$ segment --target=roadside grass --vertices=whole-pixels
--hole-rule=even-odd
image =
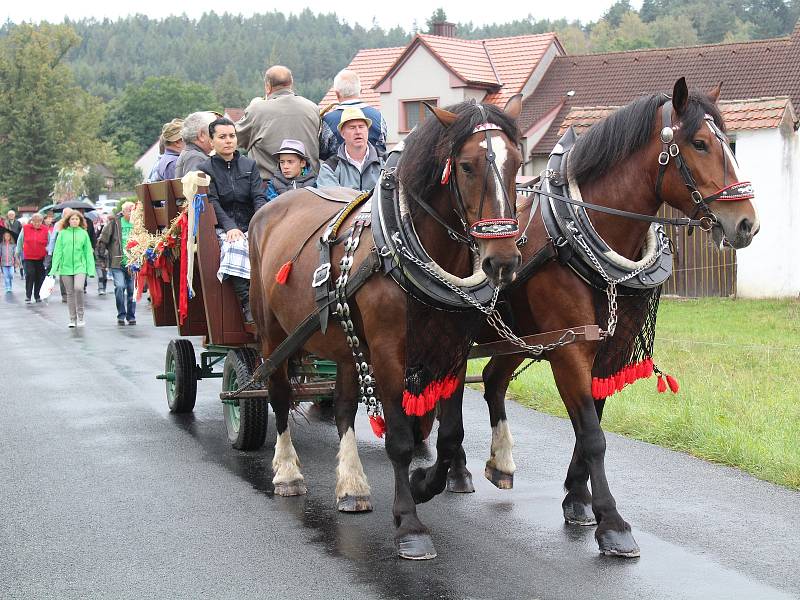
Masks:
[[[681,388],[678,394],[656,392],[655,378],[637,382],[609,399],[604,410],[603,429],[687,453],[715,462],[739,468],[759,478],[800,490],[800,302],[793,300],[735,300],[715,299],[663,299],[660,306],[654,357],[660,368],[678,379]],[[511,384],[509,395],[524,405],[557,416],[567,416],[547,363],[533,364]],[[479,375],[483,362],[472,361],[469,372]]]

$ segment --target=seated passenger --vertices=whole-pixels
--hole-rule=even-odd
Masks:
[[[175,167],[180,154],[185,146],[182,137],[182,130],[184,122],[182,119],[175,119],[163,125],[160,139],[164,141],[165,150],[157,162],[155,175],[150,181],[161,181],[175,178]]]
[[[348,107],[342,111],[341,118],[338,128],[344,140],[344,144],[340,145],[336,154],[327,159],[321,166],[319,175],[317,179],[317,187],[332,187],[336,186],[347,187],[363,191],[373,189],[376,183],[381,169],[381,160],[374,146],[368,142],[368,134],[372,121],[366,117],[361,109],[353,107]]]
[[[288,190],[315,186],[316,176],[310,168],[304,144],[300,140],[284,139],[279,150],[274,155],[279,167],[279,172],[276,171],[268,185],[267,192],[267,199],[271,200]]]
[[[189,172],[199,169],[199,165],[206,161],[212,148],[211,141],[208,135],[208,125],[218,117],[215,113],[209,111],[193,112],[185,118],[181,133],[185,146],[175,164],[174,178],[181,178]]]
[[[221,245],[221,260],[217,276],[222,281],[229,278],[241,303],[246,322],[253,322],[249,304],[250,261],[247,234],[249,223],[256,211],[267,203],[262,187],[262,180],[255,161],[240,154],[237,149],[237,138],[234,123],[226,118],[217,118],[209,124],[208,129],[215,155],[201,164],[198,168],[211,176],[208,192],[208,200],[214,208],[218,223],[217,230]]]

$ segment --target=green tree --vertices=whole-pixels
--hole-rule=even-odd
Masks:
[[[229,65],[221,76],[217,78],[214,84],[214,91],[218,104],[224,108],[229,107],[243,108],[247,105],[250,99],[242,87],[238,76],[235,70]]]
[[[557,31],[558,38],[567,53],[572,55],[588,53],[590,48],[589,41],[584,31],[575,25],[571,25]]]
[[[163,124],[175,118],[182,118],[192,112],[203,110],[219,110],[223,108],[215,98],[211,89],[206,85],[190,82],[174,77],[149,77],[141,84],[128,86],[117,100],[112,103],[103,127],[106,134],[111,138],[118,150],[127,141],[134,142],[140,153],[147,149],[159,136]]]
[[[657,18],[649,25],[650,35],[656,47],[668,47],[689,46],[698,44],[698,35],[689,17],[685,15],[680,15],[676,16],[661,16]]]
[[[60,168],[69,164],[99,162],[105,157],[108,147],[97,139],[103,111],[101,102],[80,89],[75,83],[71,70],[64,62],[66,54],[80,43],[80,39],[69,25],[38,25],[23,24],[12,28],[0,40],[0,138],[5,154],[5,166],[0,172],[0,195],[7,195],[12,206],[28,203],[45,203]]]
[[[434,24],[439,23],[447,22],[447,17],[445,12],[443,8],[439,7],[432,14],[426,21],[427,33],[432,34],[434,30]]]
[[[620,26],[623,16],[633,11],[629,0],[617,0],[608,10],[603,16],[603,20],[607,21],[612,28],[616,28]]]

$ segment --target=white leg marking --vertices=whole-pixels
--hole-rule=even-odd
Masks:
[[[348,496],[369,496],[371,491],[358,454],[356,439],[353,429],[349,428],[340,441],[340,446],[337,457],[338,461],[336,472],[337,477],[336,496],[337,500]]]
[[[487,466],[493,467],[502,472],[508,474],[513,474],[516,470],[516,466],[513,459],[512,452],[514,441],[507,420],[500,420],[496,426],[492,429],[491,453],[490,458],[487,462]]]
[[[280,483],[286,483],[298,481],[303,481],[304,477],[300,471],[300,461],[291,440],[289,427],[285,431],[277,437],[272,465],[274,474],[273,480],[273,484]]]

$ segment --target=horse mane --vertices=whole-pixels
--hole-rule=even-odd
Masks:
[[[654,94],[640,98],[618,110],[602,121],[593,126],[576,141],[570,156],[570,174],[579,185],[591,182],[606,174],[613,168],[647,145],[654,134],[654,129],[659,108],[670,99],[665,94]],[[682,141],[694,135],[703,122],[706,113],[711,115],[718,127],[724,132],[724,123],[718,108],[705,94],[695,90],[690,93],[686,110],[681,120],[681,128],[676,130],[676,134]]]
[[[456,154],[473,132],[474,128],[485,121],[474,99],[444,108],[460,116],[450,127],[444,127],[435,116],[430,115],[407,136],[402,159],[398,168],[397,176],[406,193],[413,198],[428,198],[441,184],[442,171],[448,158]],[[494,105],[484,104],[488,122],[498,125],[507,136],[516,143],[520,137],[516,122]],[[410,206],[412,214],[416,212],[418,205],[415,201]]]

